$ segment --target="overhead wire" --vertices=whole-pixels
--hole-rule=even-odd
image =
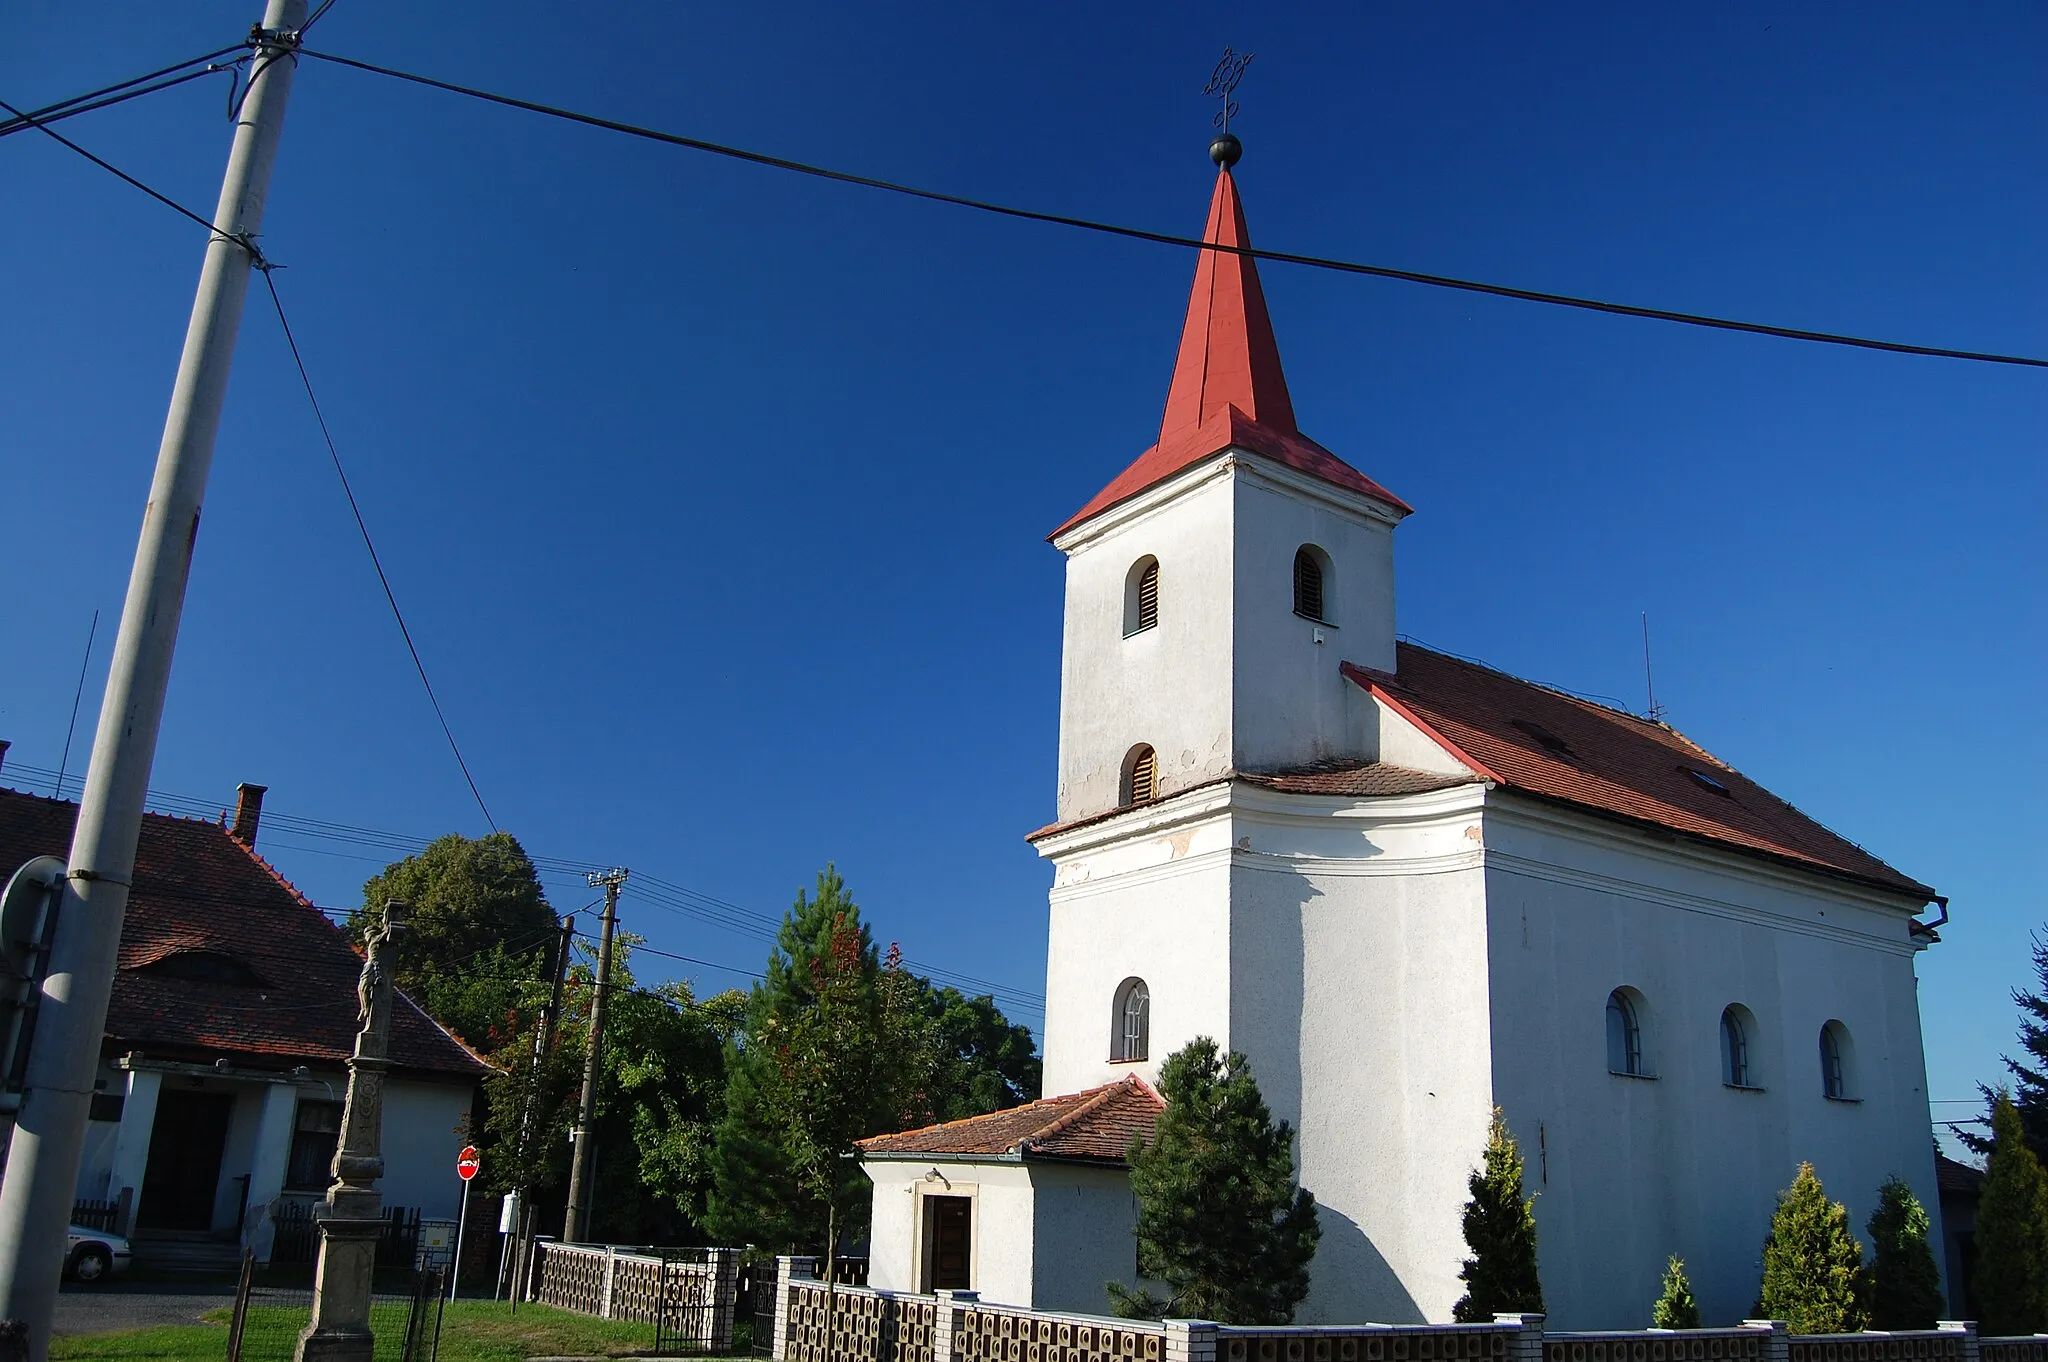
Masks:
[[[2048,359],[1899,342],[1615,302],[1312,255],[1209,242],[1190,237],[992,202],[877,178],[597,116],[302,47],[301,55],[349,68],[587,126],[779,170],[1001,216],[1202,251],[1208,251],[1600,313],[1807,342],[1919,356],[2048,369]]]
[[[245,41],[51,104],[0,123],[0,138],[40,124],[47,124],[108,107],[196,79],[231,69],[229,65],[213,66],[218,58],[244,50],[249,44]],[[164,77],[173,77],[141,89],[134,88]],[[206,64],[202,69],[187,71],[188,67],[197,67]]]

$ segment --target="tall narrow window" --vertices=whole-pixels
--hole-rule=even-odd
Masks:
[[[1293,570],[1294,613],[1317,622],[1328,622],[1325,563],[1319,551],[1310,546],[1302,546],[1295,555]]]
[[[1128,637],[1155,627],[1158,621],[1160,567],[1157,559],[1147,556],[1134,564],[1127,577],[1124,619],[1124,635]]]
[[[1133,977],[1125,980],[1115,992],[1111,1057],[1114,1062],[1129,1062],[1146,1060],[1149,1050],[1149,990],[1143,980]]]
[[[1740,1007],[1732,1005],[1724,1010],[1721,1019],[1721,1037],[1724,1083],[1737,1088],[1758,1087],[1750,1056],[1750,1040],[1745,1018]]]
[[[1640,1077],[1649,1077],[1644,1057],[1642,1032],[1639,1012],[1627,989],[1617,989],[1609,995],[1606,1014],[1608,1066],[1611,1073]]]
[[[1140,744],[1127,755],[1123,776],[1122,804],[1131,805],[1150,801],[1157,796],[1157,759],[1153,748],[1148,745]]]
[[[1848,1056],[1849,1044],[1846,1028],[1838,1021],[1831,1020],[1824,1025],[1819,1034],[1819,1044],[1824,1096],[1831,1099],[1851,1100]]]

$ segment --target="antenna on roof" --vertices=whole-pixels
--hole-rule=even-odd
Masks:
[[[1650,639],[1647,611],[1642,612],[1642,628],[1646,686],[1648,697],[1647,717],[1653,722],[1662,723],[1664,719],[1664,710],[1656,703],[1654,691],[1654,678],[1652,665]]]

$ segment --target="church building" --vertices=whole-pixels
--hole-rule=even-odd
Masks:
[[[1942,898],[1753,783],[1667,725],[1397,639],[1394,537],[1411,506],[1300,431],[1253,258],[1226,136],[1198,265],[1158,440],[1051,535],[1067,567],[1056,820],[1028,839],[1053,868],[1042,1101],[1007,1112],[861,1142],[873,1194],[871,1284],[903,1290],[976,1289],[984,1300],[1103,1314],[1108,1280],[1135,1281],[1135,1214],[1123,1153],[1157,1119],[1159,1062],[1198,1035],[1247,1055],[1270,1107],[1296,1130],[1298,1177],[1319,1201],[1322,1236],[1298,1322],[1443,1322],[1462,1291],[1461,1209],[1496,1106],[1520,1141],[1539,1228],[1542,1281],[1555,1328],[1642,1328],[1669,1255],[1685,1258],[1707,1323],[1733,1323],[1751,1312],[1774,1197],[1809,1160],[1861,1229],[1887,1176],[1902,1175],[1932,1214],[1939,1206],[1913,962],[1947,916]]]

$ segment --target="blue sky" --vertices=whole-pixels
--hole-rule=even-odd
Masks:
[[[1062,564],[1042,537],[1134,457],[1156,429],[1193,260],[1181,250],[990,218],[652,146],[309,62],[296,86],[264,237],[328,416],[435,681],[495,816],[542,857],[616,863],[767,914],[835,860],[885,937],[926,963],[1041,992],[1047,871],[1020,838],[1052,809]],[[1422,7],[1418,6],[655,7],[633,12],[516,4],[436,29],[411,4],[338,0],[315,46],[646,124],[947,190],[1173,232],[1198,232],[1211,186],[1203,80],[1226,43],[1258,52],[1243,89],[1241,186],[1257,244],[1632,302],[1978,349],[2048,354],[2045,14],[2035,6]],[[1954,900],[1954,926],[1919,965],[1934,1097],[1963,1098],[2009,1046],[2039,883],[2043,531],[2048,376],[1673,328],[1271,265],[1263,272],[1302,428],[1419,508],[1398,535],[1404,632],[1525,675],[1643,706],[1639,612],[1652,613],[1659,699],[1683,732]],[[265,299],[251,294],[153,784],[225,805],[240,779],[268,784],[273,811],[416,835],[483,831],[386,612]],[[14,526],[0,614],[0,728],[12,766],[56,767],[89,617],[104,611],[71,766],[81,768],[203,243],[195,227],[33,133],[0,141],[0,497]],[[0,23],[0,98],[31,107],[237,40],[254,4],[11,6]],[[226,149],[225,89],[208,81],[69,122],[66,132],[180,200],[210,213]],[[382,858],[371,848],[277,832],[267,849],[319,902],[347,906]],[[756,969],[765,946],[627,892],[626,922],[665,950]],[[595,897],[555,876],[558,907]],[[745,976],[677,965],[713,988]]]

